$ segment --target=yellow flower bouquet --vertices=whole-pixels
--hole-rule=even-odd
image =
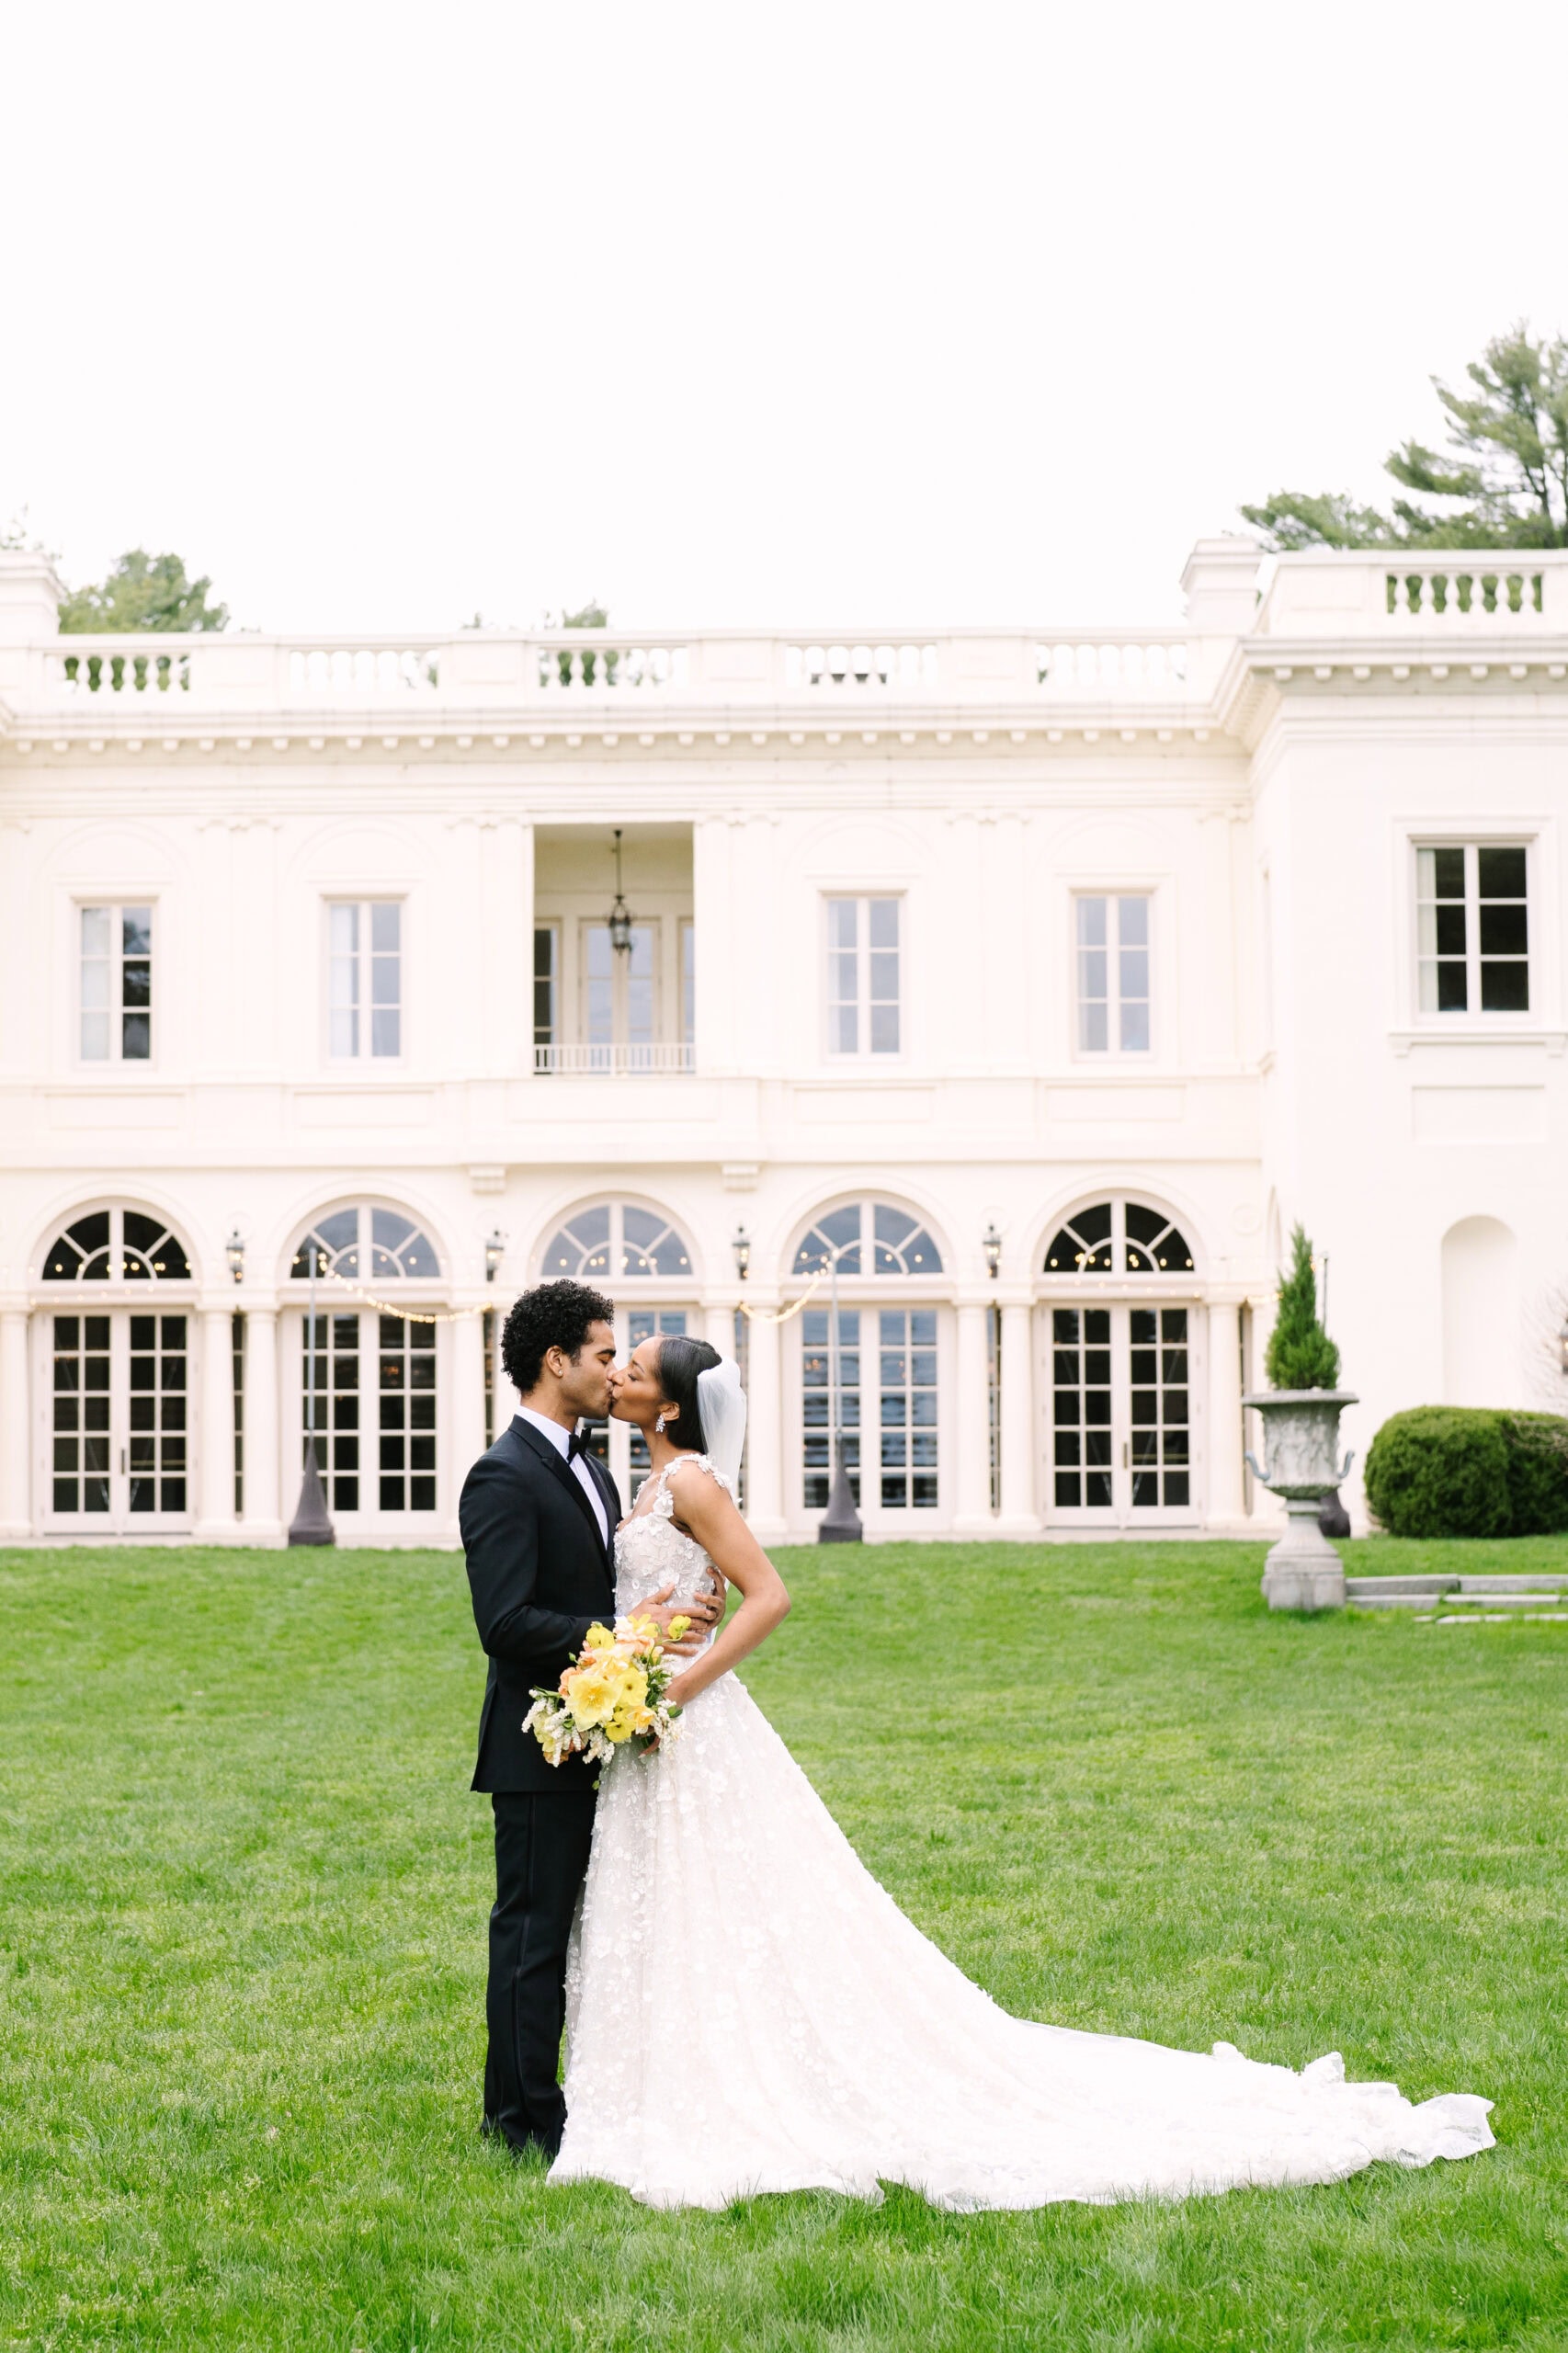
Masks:
[[[608,1761],[616,1748],[634,1740],[642,1749],[675,1738],[680,1710],[665,1697],[676,1669],[665,1657],[665,1640],[678,1641],[691,1621],[680,1615],[671,1620],[667,1639],[650,1618],[619,1618],[611,1631],[599,1623],[590,1626],[582,1649],[563,1673],[555,1690],[534,1687],[533,1704],[524,1721],[524,1731],[532,1731],[552,1767],[573,1755],[585,1754],[597,1762]]]

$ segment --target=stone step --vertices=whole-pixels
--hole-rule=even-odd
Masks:
[[[1552,1593],[1568,1589],[1568,1571],[1530,1574],[1460,1576],[1459,1589],[1465,1594]]]

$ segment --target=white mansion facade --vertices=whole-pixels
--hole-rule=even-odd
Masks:
[[[811,1536],[827,1495],[829,1407],[836,1398],[869,1537],[1262,1529],[1240,1398],[1259,1373],[1277,1260],[1297,1217],[1326,1256],[1357,1449],[1390,1411],[1425,1401],[1552,1403],[1567,1254],[1563,814],[1568,813],[1568,557],[1261,557],[1248,541],[1198,546],[1176,630],[460,634],[451,638],[60,637],[48,562],[0,553],[0,1540],[280,1541],[298,1495],[309,1396],[340,1542],[453,1542],[461,1478],[512,1401],[494,1365],[494,1311],[540,1276],[581,1272],[615,1294],[624,1339],[680,1327],[743,1350],[752,1403],[745,1503],[764,1539]]]

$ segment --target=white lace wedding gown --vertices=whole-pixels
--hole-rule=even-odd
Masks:
[[[1413,2167],[1491,2146],[1487,2099],[1456,2093],[1412,2106],[1392,2085],[1347,2083],[1337,2053],[1302,2071],[1249,2062],[1226,2043],[1206,2055],[1012,2018],[916,1930],[865,1868],[761,1711],[732,1673],[700,1693],[683,1715],[681,1739],[663,1752],[621,1751],[602,1774],[590,1866],[567,1969],[567,2126],[550,2182],[605,2178],[652,2206],[719,2208],[744,2194],[817,2188],[875,2200],[881,2181],[904,2183],[947,2209],[1007,2209],[1339,2179],[1381,2158]],[[709,1557],[672,1523],[671,1473],[707,1458],[684,1457],[658,1480],[650,1511],[625,1523],[617,1539],[617,1606],[622,1612],[674,1579],[680,1599],[699,1590]]]

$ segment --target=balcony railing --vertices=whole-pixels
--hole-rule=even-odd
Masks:
[[[690,1073],[695,1067],[695,1047],[689,1040],[640,1043],[535,1043],[533,1066],[537,1074],[631,1076]]]

